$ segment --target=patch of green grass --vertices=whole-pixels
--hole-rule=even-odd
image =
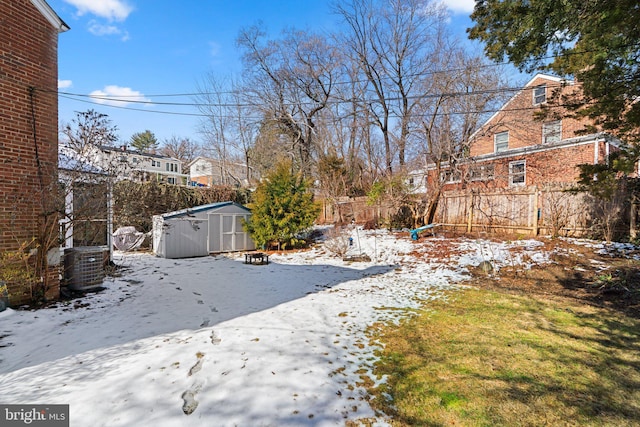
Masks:
[[[537,298],[470,289],[451,294],[447,301],[429,303],[429,310],[406,320],[400,328],[375,328],[375,338],[385,344],[375,374],[388,376],[386,383],[371,391],[377,397],[371,401],[377,409],[391,416],[396,426],[431,426],[448,425],[481,426],[544,425],[627,426],[640,425],[640,321],[616,312],[568,302],[548,301]]]

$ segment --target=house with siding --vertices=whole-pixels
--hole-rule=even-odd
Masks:
[[[251,167],[247,167],[246,164],[199,156],[189,164],[190,185],[195,186],[202,186],[209,187],[219,185],[225,185],[235,187],[246,187],[250,186],[252,181],[258,179],[259,175]]]
[[[578,83],[539,73],[516,93],[471,136],[468,157],[455,167],[446,165],[437,177],[434,168],[412,172],[409,178],[415,192],[428,192],[436,180],[444,181],[443,192],[438,208],[437,222],[468,229],[505,230],[535,234],[563,229],[571,234],[579,234],[588,227],[589,215],[581,195],[572,195],[564,191],[577,183],[580,171],[577,165],[605,163],[610,154],[620,147],[620,141],[605,133],[585,133],[589,120],[574,118],[562,104],[563,95],[574,94],[581,89]]]
[[[0,269],[9,294],[9,303],[14,306],[28,302],[34,297],[56,298],[59,294],[59,274],[58,221],[56,205],[58,146],[58,104],[57,93],[58,71],[58,35],[70,29],[44,0],[12,0],[0,2],[0,129],[0,222]],[[26,260],[29,268],[20,268],[20,263]]]
[[[167,184],[178,185],[188,185],[188,174],[183,173],[182,163],[179,159],[152,153],[147,153],[129,149],[125,146],[114,147],[106,146],[86,146],[84,150],[83,157],[89,162],[113,175],[119,180],[126,179],[141,182],[155,181]]]

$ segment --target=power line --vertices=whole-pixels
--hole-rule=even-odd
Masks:
[[[57,91],[59,97],[75,101],[112,108],[160,114],[205,117],[236,117],[222,114],[216,115],[211,112],[203,113],[190,113],[137,108],[125,106],[128,104],[138,104],[156,106],[172,106],[206,108],[255,108],[260,106],[255,103],[237,103],[233,104],[219,103],[201,103],[191,102],[187,103],[173,102],[135,101],[127,97],[109,97],[63,92]],[[518,86],[520,87],[507,87],[465,92],[454,92],[414,95],[406,98],[413,100],[482,96],[497,94],[514,93],[526,90],[534,90],[535,87]],[[326,103],[327,106],[340,105],[365,104],[369,105],[380,103],[375,99],[337,99]],[[307,105],[316,105],[310,102],[295,104],[283,104],[282,107],[295,107]],[[401,101],[402,97],[391,97],[386,99],[387,102]],[[552,89],[564,87],[561,83],[547,86]],[[112,105],[111,102],[119,102],[126,105]],[[469,114],[473,112],[455,112],[455,114]],[[495,112],[499,110],[487,110],[483,112]],[[558,105],[559,108],[567,105]],[[107,103],[99,101],[107,101]]]

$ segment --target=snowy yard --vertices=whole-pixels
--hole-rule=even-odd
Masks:
[[[439,260],[422,255],[444,241],[435,237],[412,243],[407,234],[397,236],[383,231],[353,230],[354,245],[351,251],[368,253],[372,262],[346,263],[324,251],[321,245],[309,251],[271,255],[269,265],[245,265],[243,254],[175,260],[158,258],[146,253],[116,254],[116,262],[124,267],[120,277],[107,279],[104,291],[38,311],[8,310],[0,314],[0,402],[28,404],[70,404],[71,426],[235,426],[343,426],[346,420],[376,417],[365,398],[361,375],[370,375],[376,344],[368,341],[365,330],[376,321],[393,321],[410,312],[404,309],[420,307],[458,284],[465,276],[465,267],[490,259],[512,263],[522,261],[509,256],[504,244],[465,240],[446,242],[459,248],[458,255]],[[525,259],[541,261],[535,241],[515,242],[531,253]]]

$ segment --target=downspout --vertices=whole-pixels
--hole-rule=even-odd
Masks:
[[[41,204],[42,204],[43,214],[45,211],[44,184],[42,170],[39,153],[37,142],[35,104],[34,95],[35,87],[29,86],[30,109],[31,115],[32,133],[35,152],[35,157],[37,169],[37,173],[40,186]]]

